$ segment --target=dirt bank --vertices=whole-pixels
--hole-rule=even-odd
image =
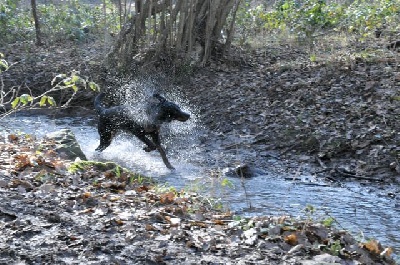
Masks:
[[[62,153],[57,153],[52,142],[35,140],[32,135],[0,135],[0,224],[2,235],[0,242],[0,264],[194,264],[301,264],[306,265],[329,264],[395,264],[390,257],[392,249],[382,247],[378,241],[358,242],[345,231],[339,231],[330,227],[332,220],[327,219],[319,224],[310,220],[298,221],[286,216],[261,216],[249,219],[234,217],[230,213],[220,212],[210,207],[209,199],[195,193],[159,187],[151,180],[133,173],[113,163],[85,162],[73,162],[64,158]]]
[[[322,178],[357,180],[365,182],[399,183],[400,179],[399,150],[400,132],[400,72],[395,52],[383,49],[377,43],[365,43],[346,51],[355,55],[349,59],[332,57],[311,62],[308,53],[301,49],[282,47],[271,47],[256,51],[249,56],[237,56],[229,65],[229,60],[222,63],[214,62],[211,66],[196,72],[190,85],[183,89],[194,105],[199,108],[204,124],[214,133],[214,137],[224,141],[226,146],[233,146],[247,150],[255,150],[257,155],[244,159],[254,164],[271,167],[267,160],[272,156],[287,164],[294,172],[305,169]],[[376,49],[383,57],[364,58],[356,52],[367,48]]]

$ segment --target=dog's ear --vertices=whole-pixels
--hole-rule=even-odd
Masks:
[[[161,103],[165,102],[167,100],[159,94],[158,93],[154,93],[153,96],[154,97],[160,100]]]

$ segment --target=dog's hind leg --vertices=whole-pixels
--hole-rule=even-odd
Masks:
[[[157,146],[143,134],[136,134],[137,138],[142,141],[142,142],[146,144],[146,145],[143,149],[144,151],[149,152],[150,152],[157,149]]]

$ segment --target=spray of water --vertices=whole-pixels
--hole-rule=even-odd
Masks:
[[[170,123],[162,123],[160,131],[162,145],[166,148],[168,158],[177,170],[174,174],[184,171],[188,169],[193,171],[193,165],[194,161],[199,161],[202,151],[198,148],[199,134],[203,129],[199,124],[199,116],[198,111],[195,107],[190,105],[189,101],[179,92],[179,87],[171,85],[163,78],[151,76],[136,79],[128,81],[118,89],[114,90],[112,95],[118,103],[115,104],[128,106],[130,116],[141,125],[154,124],[154,117],[150,114],[155,113],[151,110],[159,103],[159,99],[152,97],[155,92],[178,105],[185,112],[190,113],[190,119],[185,122],[174,121]],[[164,175],[172,174],[165,167],[158,152],[145,153],[142,149],[143,144],[132,135],[122,134],[114,139],[112,144],[96,159],[103,158],[111,160],[120,160],[120,162],[134,161],[135,165],[129,165],[134,168],[139,168],[148,174],[154,173]],[[188,171],[184,173],[188,176]]]

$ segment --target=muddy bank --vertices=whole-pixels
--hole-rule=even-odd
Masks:
[[[395,56],[392,51],[382,49],[375,44],[374,48],[382,54],[382,58],[367,59],[355,56],[352,60],[319,61],[311,62],[306,52],[300,49],[288,50],[284,48],[272,47],[253,52],[251,56],[237,57],[232,64],[216,62],[194,74],[191,85],[182,90],[200,110],[202,120],[213,134],[213,138],[224,142],[226,147],[235,146],[229,151],[235,161],[232,149],[239,148],[256,152],[253,156],[244,157],[245,162],[271,167],[269,160],[272,156],[287,164],[292,173],[305,170],[321,178],[336,180],[357,180],[368,183],[400,183],[400,167],[398,161],[400,150],[399,142],[400,134],[399,108],[400,74]],[[374,44],[368,43],[354,47],[352,53]]]
[[[395,264],[390,257],[392,250],[381,246],[378,241],[358,242],[346,232],[331,228],[332,220],[328,218],[320,223],[309,220],[295,220],[288,216],[260,216],[252,218],[233,217],[229,212],[221,212],[211,207],[210,199],[198,194],[156,185],[152,180],[129,171],[113,163],[85,162],[73,162],[64,158],[63,152],[57,153],[53,142],[39,141],[29,135],[12,135],[0,136],[0,224],[3,235],[0,241],[0,264],[10,264],[21,262],[32,264],[201,264],[318,264],[324,263],[341,264]]]

